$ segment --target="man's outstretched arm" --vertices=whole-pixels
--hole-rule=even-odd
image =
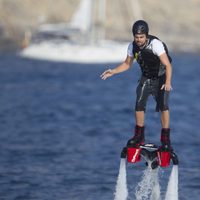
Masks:
[[[129,69],[132,64],[133,60],[133,58],[129,56],[127,56],[124,62],[115,68],[113,69],[109,69],[105,71],[101,74],[101,78],[104,80],[108,78],[109,77],[114,76],[112,75],[117,74],[125,71]]]

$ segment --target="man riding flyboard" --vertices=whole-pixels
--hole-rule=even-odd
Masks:
[[[168,53],[167,46],[155,36],[149,35],[149,28],[147,23],[143,20],[137,20],[133,25],[132,30],[134,41],[129,44],[127,52],[127,56],[124,62],[115,68],[106,70],[101,76],[103,80],[104,80],[113,75],[120,73],[129,69],[133,62],[133,60],[136,60],[140,66],[142,74],[136,91],[137,95],[135,107],[136,124],[135,129],[135,133],[133,137],[128,141],[126,149],[127,151],[127,157],[129,162],[136,162],[140,160],[140,154],[142,155],[146,148],[144,148],[144,129],[145,131],[144,122],[144,118],[148,96],[152,95],[157,103],[156,110],[161,112],[161,122],[162,126],[161,133],[161,146],[156,150],[158,159],[160,166],[167,166],[166,162],[161,162],[165,157],[169,158],[174,155],[171,145],[170,139],[169,116],[169,107],[168,102],[170,90],[172,89],[171,84],[172,69],[171,64],[171,59]]]

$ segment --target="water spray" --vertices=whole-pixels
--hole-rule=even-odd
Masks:
[[[160,192],[160,188],[158,172],[160,167],[165,168],[170,166],[170,161],[172,161],[173,165],[169,180],[165,197],[165,200],[178,200],[178,165],[179,161],[177,156],[173,150],[167,151],[162,151],[160,148],[153,144],[145,144],[138,147],[128,145],[122,149],[119,173],[117,181],[116,188],[115,196],[114,200],[127,200],[128,196],[127,178],[126,169],[126,162],[133,164],[139,162],[144,158],[147,166],[143,173],[142,180],[138,184],[136,188],[135,195],[136,200],[161,200]]]

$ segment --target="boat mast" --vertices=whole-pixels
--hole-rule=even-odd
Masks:
[[[100,26],[99,29],[99,39],[101,40],[105,39],[105,28],[106,12],[106,0],[99,0],[98,13],[98,17]]]
[[[93,0],[92,11],[92,19],[93,17],[92,25],[91,38],[91,42],[95,43],[97,42],[105,39],[105,29],[106,11],[106,0]]]

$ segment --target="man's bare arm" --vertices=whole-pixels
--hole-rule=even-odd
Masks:
[[[111,76],[114,76],[112,75],[117,74],[125,71],[129,69],[133,62],[133,58],[129,56],[127,56],[124,62],[115,68],[113,69],[109,69],[105,71],[101,74],[101,78],[104,80]]]

